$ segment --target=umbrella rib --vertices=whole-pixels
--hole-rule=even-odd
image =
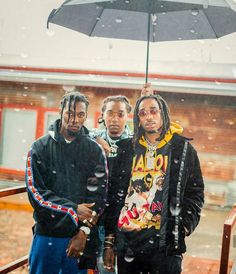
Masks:
[[[94,25],[89,35],[90,36],[92,36],[92,34],[99,20],[95,20],[97,21]],[[99,16],[97,16],[101,19],[102,14],[104,10],[104,8],[103,8]]]
[[[208,13],[205,13],[204,9],[202,10],[206,17],[208,21],[210,26],[216,37],[217,38],[219,38],[216,33],[213,27],[212,26],[207,14]]]

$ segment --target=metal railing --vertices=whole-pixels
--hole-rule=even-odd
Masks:
[[[225,223],[224,221],[224,226],[222,240],[221,258],[220,263],[220,274],[226,274],[228,273],[229,255],[230,249],[231,233],[232,229],[236,223],[236,203],[226,218]]]
[[[26,255],[8,264],[1,267],[0,268],[0,274],[3,274],[8,273],[22,266],[27,264],[28,262],[28,255]],[[26,186],[16,186],[18,187],[13,187],[5,189],[1,189],[0,192],[0,198],[21,193],[26,192]]]

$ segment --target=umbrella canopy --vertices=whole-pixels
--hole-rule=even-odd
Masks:
[[[48,24],[53,23],[85,34],[89,36],[147,41],[146,78],[146,83],[148,79],[149,41],[154,42],[203,39],[212,39],[221,37],[231,33],[236,32],[236,12],[230,8],[224,0],[204,0],[200,1],[188,0],[161,0],[111,0],[107,1],[77,0],[67,0],[59,8],[52,11],[48,18]]]

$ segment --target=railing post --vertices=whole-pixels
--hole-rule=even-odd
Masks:
[[[236,203],[228,215],[224,223],[224,226],[222,240],[221,258],[220,263],[220,274],[227,274],[228,272],[228,265],[230,248],[231,234],[232,227],[235,225],[236,221]]]

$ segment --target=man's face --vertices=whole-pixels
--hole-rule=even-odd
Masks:
[[[124,131],[128,116],[125,103],[121,102],[113,101],[106,103],[106,109],[103,115],[103,116],[108,133],[110,137],[120,137]]]
[[[163,122],[161,116],[161,112],[158,104],[156,100],[151,98],[147,98],[149,99],[144,99],[140,104],[138,113],[140,124],[146,133],[150,134],[155,133],[157,133],[161,128],[163,124]]]
[[[76,107],[74,111],[74,103],[71,104],[70,109],[69,111],[68,106],[68,101],[62,113],[61,129],[61,133],[66,136],[63,137],[74,136],[75,136],[79,131],[83,125],[87,117],[87,113],[86,106],[84,102],[76,102]]]

